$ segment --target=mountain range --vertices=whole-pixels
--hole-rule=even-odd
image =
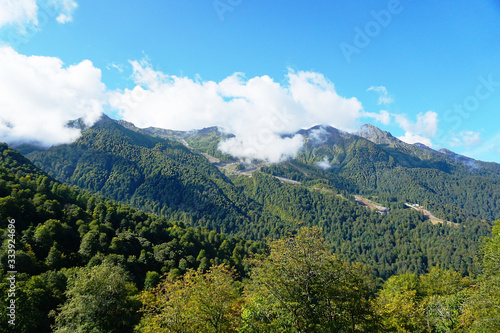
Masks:
[[[500,164],[478,161],[452,152],[446,149],[434,150],[422,144],[408,144],[370,124],[365,124],[357,132],[350,134],[328,126],[317,126],[290,134],[290,137],[300,133],[304,138],[304,145],[295,158],[278,164],[266,164],[261,161],[243,165],[244,169],[259,170],[275,176],[314,185],[326,180],[327,184],[338,191],[369,196],[384,203],[399,201],[417,203],[431,209],[443,218],[459,222],[468,218],[480,218],[490,220],[499,219],[500,195]],[[226,166],[228,162],[238,163],[238,160],[220,152],[217,147],[221,141],[232,136],[223,133],[215,127],[186,132],[152,128],[140,129],[129,123],[121,121],[122,125],[138,133],[173,140],[181,140],[184,144],[207,157],[214,157],[211,162],[223,162],[215,165]]]
[[[279,237],[295,231],[300,226],[319,226],[335,251],[350,261],[366,262],[378,276],[385,277],[409,271],[420,273],[435,265],[465,273],[473,273],[475,269],[475,255],[480,238],[489,234],[491,221],[500,217],[500,165],[473,160],[445,150],[436,151],[419,144],[410,145],[371,125],[364,125],[358,132],[350,134],[328,126],[317,126],[288,135],[302,134],[305,143],[295,158],[273,164],[262,161],[241,161],[216,149],[221,141],[232,136],[215,127],[186,132],[155,128],[140,129],[130,123],[104,117],[92,127],[86,128],[78,121],[71,125],[82,127],[82,135],[75,143],[42,149],[31,146],[17,147],[35,165],[60,181],[83,188],[142,210],[177,221],[255,240]],[[407,205],[417,205],[438,217],[432,221],[422,212]],[[430,223],[434,221],[448,221],[452,223]]]

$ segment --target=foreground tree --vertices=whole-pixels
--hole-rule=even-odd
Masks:
[[[432,267],[428,273],[419,277],[419,290],[424,296],[422,303],[425,313],[427,329],[433,332],[451,332],[459,328],[459,318],[462,313],[468,294],[469,288],[473,283],[470,277],[462,277],[460,273],[452,270],[443,270],[438,267]]]
[[[179,279],[168,278],[151,291],[146,291],[141,294],[143,317],[137,331],[147,333],[174,332],[194,333],[203,332],[236,332],[240,323],[241,305],[242,299],[240,293],[239,283],[235,281],[235,270],[222,265],[212,267],[205,274],[199,271],[189,270]]]
[[[443,270],[438,267],[432,267],[429,272],[418,277],[414,274],[409,273],[393,276],[386,281],[382,290],[380,290],[374,302],[378,313],[382,319],[382,326],[389,331],[402,332],[452,332],[458,328],[461,312],[467,297],[467,290],[472,283],[469,277],[463,277],[457,272],[449,270]]]
[[[478,283],[472,291],[461,320],[462,328],[473,332],[500,332],[500,220],[496,220],[492,232],[492,238],[486,239],[482,249],[482,265],[483,271],[478,280]]]
[[[376,300],[376,307],[382,319],[383,327],[390,331],[401,332],[424,332],[426,328],[424,310],[422,302],[422,296],[419,290],[419,279],[415,274],[409,273],[391,277],[385,282],[384,287],[380,292]]]
[[[96,266],[80,268],[68,276],[68,285],[66,293],[67,301],[59,310],[55,320],[55,333],[89,333],[132,332],[135,325],[138,321],[137,311],[140,305],[134,296],[137,292],[135,285],[129,281],[126,272],[120,267],[107,263]]]
[[[361,265],[346,263],[331,253],[317,228],[301,228],[294,237],[275,241],[270,244],[270,255],[257,262],[252,274],[252,279],[246,291],[247,301],[243,315],[246,325],[244,329],[248,332],[351,332],[370,330],[376,328],[376,321],[369,301],[371,280]]]

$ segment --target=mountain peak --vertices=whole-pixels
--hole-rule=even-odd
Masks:
[[[117,121],[111,118],[105,114],[103,113],[100,118],[100,119],[95,122],[93,126],[99,126],[108,124],[113,123],[118,123]]]
[[[342,137],[345,133],[333,127],[326,125],[317,125],[307,129],[303,129],[293,134],[299,134],[305,137],[307,144],[316,147],[323,144],[335,144],[342,141]],[[282,137],[291,137],[292,135],[290,134],[289,135],[285,135]]]
[[[212,127],[207,127],[200,129],[191,131],[194,133],[201,135],[207,135],[215,133],[215,134],[219,134],[220,132],[218,126],[210,126]]]
[[[318,132],[328,133],[332,133],[337,134],[341,132],[337,129],[331,126],[325,125],[316,125],[307,129],[302,129],[295,133],[293,134],[299,134],[303,135],[308,136],[312,134],[313,135]]]
[[[426,145],[422,143],[418,142],[416,143],[413,144],[413,145],[418,148],[425,150],[434,151],[433,149]]]
[[[384,131],[373,125],[369,124],[364,124],[359,130],[354,133],[356,135],[364,138],[377,144],[388,144],[393,143],[395,138],[388,132]]]

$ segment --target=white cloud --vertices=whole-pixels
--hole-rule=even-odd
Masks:
[[[62,14],[62,13],[58,16],[57,16],[56,20],[60,23],[62,24],[67,23],[71,21],[72,21],[72,17],[67,15],[68,14]]]
[[[111,63],[106,66],[106,69],[110,70],[110,71],[114,69],[115,70],[116,70],[121,73],[123,73],[124,70],[123,65],[119,64]]]
[[[20,27],[26,24],[38,24],[37,14],[38,8],[36,0],[2,0],[0,3],[0,27],[12,24],[17,25]]]
[[[319,167],[324,170],[331,168],[330,162],[327,156],[324,156],[323,160],[319,162],[316,163],[318,167]]]
[[[347,131],[356,129],[356,120],[362,116],[362,105],[356,98],[345,98],[338,95],[333,84],[319,73],[289,71],[286,77],[287,85],[278,83],[268,76],[263,76],[246,79],[242,73],[236,73],[218,82],[168,75],[155,70],[145,61],[131,61],[136,86],[132,89],[110,93],[110,103],[124,119],[142,127],[153,126],[179,130],[187,130],[212,126],[218,126],[236,136],[219,145],[221,150],[241,158],[253,158],[276,162],[294,156],[303,143],[303,138],[299,136],[283,138],[281,134],[291,133],[303,128],[308,128],[317,124],[327,124]]]
[[[309,135],[310,141],[311,139],[313,145],[320,145],[326,142],[329,134],[325,127],[322,126],[318,128],[311,131],[310,131]]]
[[[58,22],[62,24],[72,21],[73,13],[78,6],[75,0],[0,0],[0,28],[4,26],[11,25],[17,26],[19,28],[19,32],[24,34],[28,25],[36,27],[39,25],[39,21],[45,22],[43,20],[39,20],[40,13],[43,13],[45,19],[48,17],[52,17]]]
[[[65,67],[60,59],[51,57],[31,56],[25,56],[18,53],[8,46],[2,46],[0,50],[0,141],[5,141],[12,144],[36,142],[45,146],[72,142],[80,135],[79,131],[65,126],[69,120],[83,118],[88,125],[92,124],[100,117],[105,94],[105,87],[101,80],[101,71],[93,66],[90,61],[85,60],[76,65]]]
[[[397,114],[394,115],[395,119],[399,126],[405,130],[405,135],[398,138],[403,141],[411,144],[419,142],[431,147],[433,146],[431,140],[432,137],[436,135],[438,126],[438,114],[433,111],[428,111],[425,113],[418,113],[416,122],[410,122],[405,115]]]
[[[356,120],[362,116],[362,104],[355,98],[347,98],[339,96],[336,92],[333,83],[329,82],[321,73],[304,72],[294,73],[289,71],[288,80],[290,85],[288,89],[294,101],[298,103],[301,110],[302,121],[306,123],[311,123],[310,119],[314,119],[311,125],[318,124],[328,124],[345,131],[352,131],[356,130]]]
[[[482,140],[479,132],[469,131],[464,131],[460,133],[460,134],[465,145],[468,148],[475,146],[476,146],[482,143]]]
[[[449,142],[450,146],[455,147],[460,146],[464,146],[467,148],[469,148],[480,145],[483,141],[481,138],[481,134],[479,132],[471,131],[462,131],[455,136],[451,138],[451,141]]]
[[[404,136],[397,137],[402,141],[411,144],[417,143],[421,143],[429,147],[433,147],[431,140],[427,137],[406,132]]]
[[[398,114],[394,115],[398,124],[407,131],[414,133],[420,133],[424,134],[428,136],[432,136],[436,134],[437,130],[438,118],[437,120],[438,114],[433,111],[428,111],[425,113],[419,113],[417,116],[417,122],[412,122],[405,117],[407,116]]]
[[[58,8],[60,12],[56,19],[58,22],[62,24],[67,23],[72,21],[72,17],[73,13],[77,7],[77,3],[73,0],[52,0],[52,4],[53,3],[55,8]]]
[[[386,125],[390,124],[391,120],[391,116],[389,112],[385,110],[381,110],[379,113],[369,112],[364,112],[362,113],[363,117],[367,117],[372,118],[379,122],[380,122],[385,125]]]
[[[220,143],[219,148],[221,151],[248,161],[255,159],[262,160],[266,160],[270,162],[275,163],[288,159],[295,158],[297,153],[303,144],[303,137],[299,135],[283,138],[278,135],[271,132],[267,133],[263,132],[257,137],[250,137],[243,134],[224,141]]]
[[[378,103],[379,105],[383,104],[384,105],[392,104],[394,101],[393,97],[389,96],[387,90],[385,86],[371,86],[371,87],[366,90],[369,91],[373,91],[379,94]]]

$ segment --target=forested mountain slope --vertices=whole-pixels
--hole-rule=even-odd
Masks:
[[[214,325],[232,332],[237,330],[272,331],[309,324],[315,327],[354,327],[353,331],[382,331],[386,330],[439,331],[454,329],[481,331],[498,329],[498,263],[496,249],[500,238],[497,226],[494,239],[489,239],[482,251],[483,273],[475,282],[455,272],[429,266],[438,265],[456,267],[465,274],[468,260],[476,257],[478,235],[487,233],[487,226],[468,227],[467,222],[459,228],[430,224],[416,211],[395,209],[392,219],[369,211],[325,189],[316,190],[284,183],[259,171],[252,177],[239,177],[234,184],[262,207],[263,215],[279,212],[275,227],[282,228],[286,219],[289,225],[319,223],[338,254],[353,258],[366,258],[373,273],[402,274],[390,277],[376,294],[375,281],[362,266],[338,260],[314,229],[301,229],[294,237],[270,243],[270,255],[254,260],[249,280],[237,281],[232,267],[236,267],[240,277],[248,274],[248,253],[262,253],[262,244],[198,228],[186,228],[181,224],[147,214],[53,180],[17,152],[0,144],[0,234],[2,238],[0,281],[0,292],[6,296],[11,288],[5,263],[11,241],[8,224],[15,224],[16,267],[16,330],[20,332],[56,332],[98,329],[111,332],[154,331],[174,323],[188,332],[214,326],[211,316],[218,316],[219,306],[225,313],[224,320]],[[303,280],[311,270],[315,271],[313,289],[307,289]],[[7,297],[0,302],[1,315],[6,319]],[[333,319],[315,310],[317,305],[334,315]],[[292,293],[288,293],[289,282],[298,278]],[[2,321],[0,329],[7,330],[7,321]],[[169,272],[169,277],[160,278],[162,272]],[[408,271],[423,273],[417,276]],[[175,278],[186,273],[182,279]]]
[[[201,155],[193,153],[178,141],[166,140],[134,132],[125,128],[114,121],[106,117],[91,128],[83,132],[82,137],[72,144],[54,147],[46,151],[33,152],[28,155],[38,166],[61,181],[77,185],[110,198],[156,214],[189,221],[194,220],[199,224],[210,228],[229,232],[237,230],[241,224],[248,223],[250,212],[255,209],[254,205],[237,190],[231,181]]]
[[[332,244],[333,251],[350,260],[367,263],[378,276],[384,277],[409,271],[423,273],[431,266],[438,265],[456,270],[464,274],[471,273],[475,270],[475,255],[480,239],[489,234],[490,223],[474,220],[463,222],[458,227],[440,224],[434,225],[424,218],[423,214],[415,210],[394,208],[389,214],[381,214],[371,211],[325,189],[311,189],[304,186],[288,184],[264,173],[256,172],[251,178],[242,176],[235,179],[235,184],[244,188],[244,193],[262,206],[267,223],[261,223],[251,226],[264,237],[262,230],[269,230],[272,235],[280,235],[283,230],[294,230],[297,225],[322,227],[325,238]],[[280,216],[280,220],[268,218],[276,215]]]
[[[47,316],[67,300],[68,279],[86,270],[80,267],[97,268],[103,264],[124,269],[118,284],[129,282],[141,289],[153,287],[164,273],[169,273],[174,277],[182,274],[191,268],[203,271],[213,265],[226,264],[235,267],[242,277],[248,273],[244,260],[250,252],[257,253],[262,251],[263,244],[221,234],[202,228],[190,228],[178,223],[147,214],[71,186],[59,183],[37,168],[26,158],[4,144],[0,144],[0,237],[2,241],[0,253],[0,291],[2,295],[0,311],[2,318],[6,318],[9,285],[7,271],[16,270],[16,332],[51,332],[50,326],[54,324],[54,316]],[[119,317],[125,322],[133,323],[137,317],[137,306],[129,302]],[[113,290],[112,299],[99,299],[95,305],[103,307],[111,303],[111,311],[118,311],[114,308],[122,296]],[[8,249],[12,249],[13,243],[15,251],[14,268],[7,266]],[[0,322],[0,331],[10,331],[7,327],[7,319]],[[9,224],[13,225],[13,234],[10,229]]]
[[[407,144],[372,125],[365,124],[357,132],[350,134],[328,126],[317,126],[284,136],[303,135],[305,144],[294,159],[262,168],[263,172],[313,185],[320,183],[325,183],[342,193],[367,195],[383,205],[389,206],[398,203],[401,208],[405,202],[416,203],[424,206],[440,218],[454,222],[460,222],[470,219],[479,219],[492,220],[500,218],[500,164],[483,162],[459,155],[445,149],[437,151],[422,144]],[[129,123],[119,122],[128,128],[144,134],[176,140],[182,140],[191,147],[226,162],[231,161],[236,162],[238,160],[222,153],[217,149],[218,143],[231,136],[221,133],[216,127],[195,131],[184,132],[153,128],[140,129]],[[260,161],[255,161],[256,167]]]
[[[327,128],[325,137],[303,133],[306,138],[305,149],[296,160],[265,167],[249,176],[233,176],[229,179],[204,157],[188,149],[181,143],[130,130],[109,119],[105,119],[87,131],[75,143],[51,148],[45,151],[33,151],[27,155],[39,166],[59,180],[80,186],[147,211],[185,222],[191,226],[201,226],[242,236],[250,239],[261,240],[267,237],[277,238],[295,230],[300,226],[320,226],[336,252],[348,260],[368,263],[376,275],[386,277],[408,271],[422,273],[430,266],[439,264],[444,268],[452,268],[464,274],[475,272],[474,258],[480,238],[489,234],[490,221],[482,221],[466,210],[458,227],[433,225],[419,212],[406,208],[400,198],[387,200],[392,209],[388,215],[380,215],[356,204],[351,198],[349,188],[359,186],[354,180],[346,176],[349,172],[361,182],[369,182],[374,175],[370,170],[369,160],[381,170],[391,170],[383,161],[391,156],[369,140]],[[329,153],[336,154],[339,167],[333,161],[325,171],[315,163]],[[193,140],[208,138],[204,143],[210,142],[214,129],[195,134]],[[302,184],[284,183],[268,173],[299,180]],[[320,138],[319,146],[307,137]],[[365,148],[369,153],[378,151],[378,155],[365,155]]]
[[[401,206],[404,202],[417,203],[424,206],[443,219],[455,222],[462,222],[468,219],[481,219],[492,220],[500,218],[500,164],[477,161],[445,151],[436,151],[419,144],[413,145],[407,144],[372,126],[365,125],[358,133],[364,137],[339,131],[331,127],[318,126],[298,132],[305,137],[304,147],[299,153],[296,159],[264,168],[265,172],[311,184],[325,181],[336,188],[352,194],[360,194],[372,197],[378,202],[388,206],[398,201]]]
[[[222,161],[236,160],[232,156],[222,153],[218,148],[218,144],[224,140],[233,137],[233,135],[223,133],[216,127],[205,128],[200,130],[184,131],[177,131],[153,127],[143,128],[139,128],[127,121],[119,120],[118,123],[124,127],[140,133],[156,137],[167,139],[180,141],[195,149],[199,149],[201,151]]]

